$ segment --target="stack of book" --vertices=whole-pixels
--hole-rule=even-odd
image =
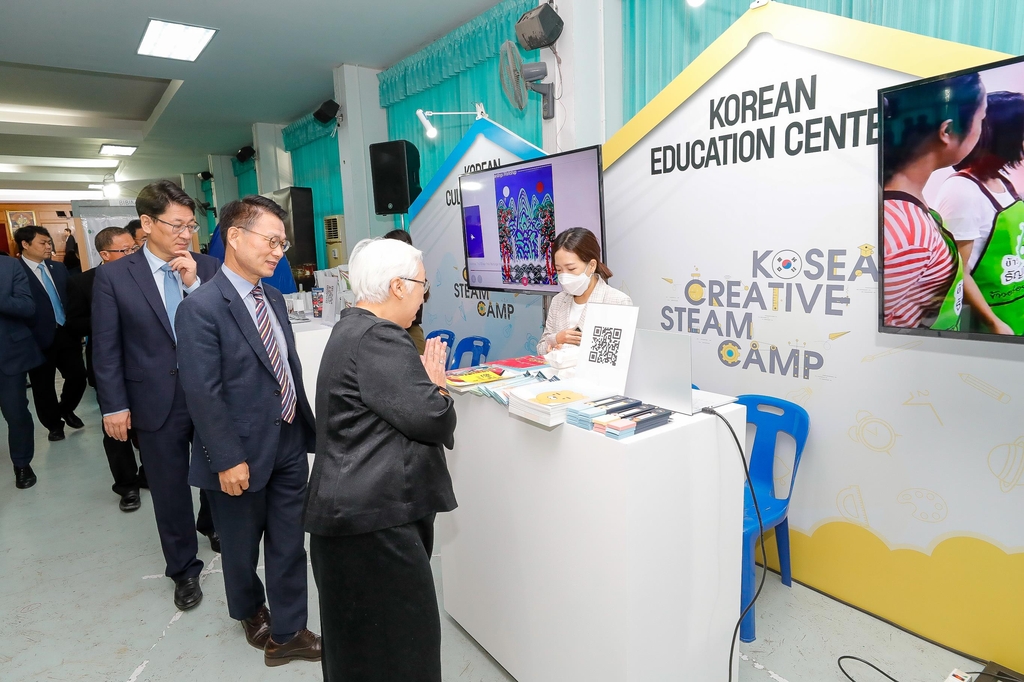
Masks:
[[[633,400],[621,395],[613,395],[596,400],[588,401],[572,406],[567,412],[567,422],[575,426],[589,430],[593,429],[593,420],[614,411],[625,409],[639,405],[640,401]]]
[[[663,408],[651,406],[645,406],[651,409],[629,417],[625,416],[604,425],[605,435],[614,439],[619,440],[659,427],[669,422],[672,412]]]
[[[509,413],[545,426],[555,426],[565,422],[568,405],[582,401],[592,400],[594,395],[593,389],[584,386],[573,380],[551,382],[543,381],[513,388],[508,395]]]
[[[539,368],[547,365],[547,362],[543,356],[529,355],[531,356],[525,356],[489,362],[487,364],[491,366],[496,366],[518,370],[526,370]]]
[[[654,405],[644,404],[634,400],[631,406],[611,411],[606,414],[593,419],[592,430],[597,433],[605,434],[607,425],[613,422],[632,418],[654,409]]]
[[[521,386],[550,380],[540,371],[527,371],[520,375],[494,382],[477,385],[471,392],[476,395],[493,399],[501,405],[507,407],[509,403],[509,395],[512,389]]]
[[[449,390],[460,393],[466,392],[480,385],[520,376],[523,372],[497,367],[481,366],[462,369],[457,369],[446,372],[446,379]]]

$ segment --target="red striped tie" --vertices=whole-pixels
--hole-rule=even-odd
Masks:
[[[281,356],[275,334],[265,305],[262,288],[258,284],[251,292],[255,302],[258,331],[269,356],[275,375],[281,388],[282,402],[281,415],[285,422],[292,423],[295,415],[297,401],[293,385],[289,378]]]

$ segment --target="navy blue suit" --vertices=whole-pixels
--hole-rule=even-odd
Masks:
[[[140,453],[149,483],[162,547],[167,566],[166,575],[176,581],[200,575],[204,563],[197,558],[196,530],[207,535],[214,531],[206,504],[201,505],[198,521],[194,521],[191,489],[188,484],[188,469],[193,428],[178,374],[176,346],[169,319],[144,251],[140,251],[98,268],[93,287],[92,317],[93,363],[100,408],[104,415],[130,410],[132,427],[138,435]],[[212,280],[219,268],[216,259],[193,253],[199,277],[204,285]]]
[[[13,257],[0,257],[0,410],[8,425],[8,440],[11,459],[16,467],[28,466],[34,454],[33,421],[28,405],[26,389],[26,373],[44,362],[45,358],[34,339],[30,328],[36,309],[27,275]]]
[[[282,420],[282,391],[259,331],[242,297],[222,269],[213,280],[183,301],[176,314],[179,368],[196,431],[189,479],[191,484],[206,489],[221,540],[226,592],[230,616],[239,620],[254,616],[269,596],[275,640],[307,627],[307,576],[302,509],[308,475],[308,452],[315,451],[315,423],[302,381],[302,373],[282,293],[264,284],[264,299],[278,320],[286,341],[288,359],[297,399],[296,413],[291,425]],[[245,461],[249,469],[249,488],[237,497],[222,493],[218,474]],[[267,591],[256,572],[261,538],[264,543]]]
[[[87,387],[87,376],[82,353],[82,339],[67,324],[58,327],[53,306],[46,290],[33,270],[38,265],[19,257],[27,277],[31,293],[35,303],[35,314],[32,324],[32,332],[37,344],[45,356],[45,362],[30,371],[34,402],[39,420],[48,430],[63,429],[63,415],[75,411]],[[68,271],[62,263],[47,260],[43,262],[53,282],[66,316],[68,308]],[[55,389],[55,377],[58,369],[65,380],[59,401]]]

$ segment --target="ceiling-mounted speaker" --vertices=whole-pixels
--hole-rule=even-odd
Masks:
[[[198,174],[198,176],[202,181],[212,180],[214,176],[211,172],[207,171],[203,171]]]
[[[326,124],[336,119],[341,106],[331,98],[322,103],[318,109],[313,114],[314,118],[321,123]]]
[[[519,44],[526,50],[533,50],[549,46],[555,43],[561,34],[565,23],[550,4],[545,3],[524,13],[516,23],[515,30]]]
[[[256,150],[251,146],[247,145],[238,150],[235,157],[241,164],[253,158],[256,154]]]

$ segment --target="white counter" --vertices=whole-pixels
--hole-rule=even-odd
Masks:
[[[727,427],[711,415],[675,416],[673,424],[619,442],[566,424],[549,430],[512,416],[494,401],[471,395],[456,396],[458,420],[455,449],[447,454],[459,508],[436,519],[437,547],[441,556],[445,610],[520,682],[658,682],[682,679],[684,669],[698,682],[726,681],[730,640],[740,608],[744,476],[740,459]],[[316,378],[331,329],[316,322],[293,326],[310,404],[315,405]],[[744,407],[734,404],[719,408],[742,440],[746,432]]]
[[[712,682],[727,680],[730,639],[740,610],[743,498],[744,479],[741,461],[727,427],[713,416],[675,417],[676,423],[620,442],[567,424],[550,430],[510,416],[498,403],[472,395],[457,396],[458,425],[455,450],[447,454],[459,508],[437,518],[446,611],[520,682],[657,682],[682,679]],[[745,407],[735,404],[719,408],[742,439],[745,434]]]

